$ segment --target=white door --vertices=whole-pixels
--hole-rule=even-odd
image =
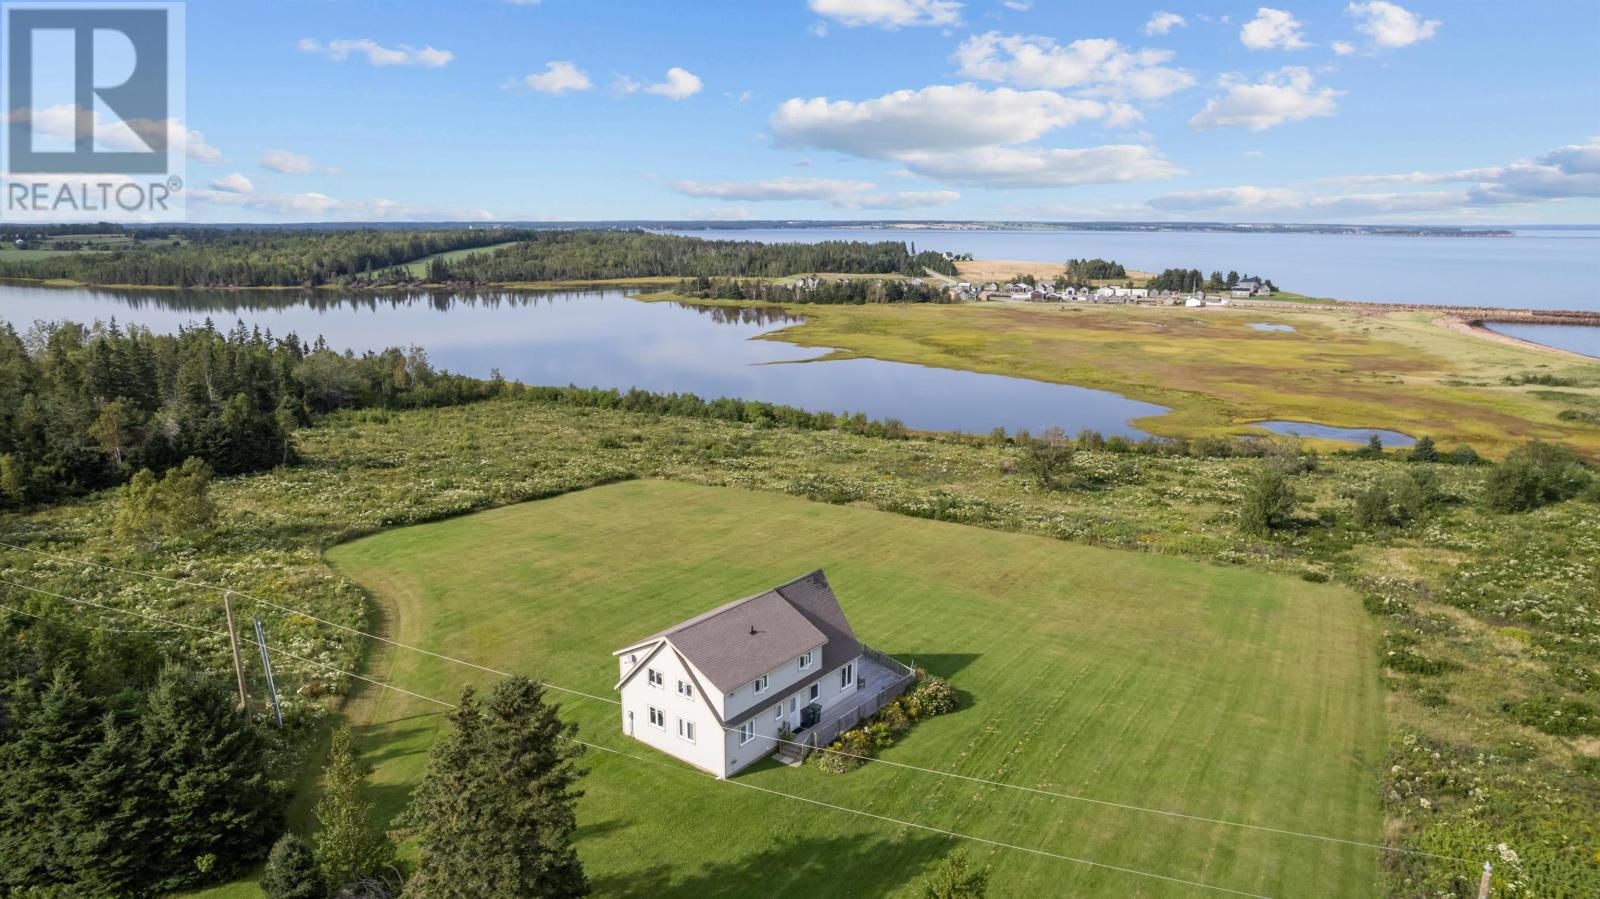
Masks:
[[[634,712],[630,710],[626,714],[626,734],[631,737],[634,736]]]
[[[791,732],[798,730],[800,725],[799,702],[799,698],[797,694],[789,699],[788,716],[788,725]]]

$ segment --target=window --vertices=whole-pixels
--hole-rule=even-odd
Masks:
[[[799,656],[799,669],[803,671],[812,666],[814,653],[809,651]]]
[[[694,699],[694,690],[692,684],[683,680],[677,680],[677,692],[684,697],[690,699]]]
[[[783,717],[782,702],[774,706],[774,716],[775,720],[781,722]]]
[[[649,718],[652,725],[663,730],[665,729],[665,716],[662,710],[652,706],[649,709]]]
[[[664,688],[664,678],[663,674],[655,669],[651,668],[646,670],[648,679],[650,685],[657,688]]]
[[[755,694],[760,694],[764,692],[768,689],[768,675],[762,675],[755,680],[753,684],[753,690]]]
[[[852,687],[854,679],[854,667],[853,662],[845,665],[841,670],[841,675],[840,686],[841,690],[846,690]]]
[[[815,683],[810,686],[809,699],[814,701],[818,699],[820,691],[820,685]]]
[[[746,744],[754,738],[753,721],[747,721],[739,725],[738,732],[739,736],[738,741],[741,746]]]
[[[627,669],[630,669],[636,665],[637,661],[637,654],[633,653],[629,653],[624,658],[624,664]]]
[[[688,742],[695,743],[695,726],[693,722],[680,718],[678,720],[678,736]]]

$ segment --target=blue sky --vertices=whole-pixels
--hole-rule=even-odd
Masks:
[[[1285,4],[1069,3],[1044,0],[699,0],[695,2],[278,0],[272,3],[201,0],[188,3],[188,96],[190,217],[198,220],[719,218],[1173,220],[1506,223],[1600,223],[1600,3],[1457,3],[1427,0]]]

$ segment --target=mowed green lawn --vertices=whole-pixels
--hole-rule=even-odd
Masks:
[[[1020,786],[1351,839],[1379,840],[1383,717],[1373,629],[1352,593],[1291,579],[751,492],[660,482],[632,482],[384,533],[330,550],[329,560],[380,597],[396,640],[609,697],[617,671],[611,650],[693,614],[819,567],[824,567],[861,639],[954,681],[964,701],[958,713],[920,723],[882,758]],[[643,757],[588,752],[579,849],[598,894],[613,896],[873,896],[911,893],[943,855],[962,845],[993,870],[993,896],[1197,896],[1205,889],[951,837],[738,786],[743,784],[1021,847],[1274,897],[1374,895],[1378,856],[1371,850],[1055,798],[877,764],[838,777],[769,763],[720,783],[622,736],[616,706],[555,693],[584,739]],[[387,690],[353,705],[384,817],[401,811],[443,721],[439,707]],[[411,651],[384,650],[367,673],[401,688],[451,700],[493,676]]]

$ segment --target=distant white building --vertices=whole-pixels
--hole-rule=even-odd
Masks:
[[[615,651],[620,671],[621,725],[626,735],[723,778],[730,776],[778,749],[790,751],[797,745],[826,745],[837,733],[905,689],[913,678],[909,668],[859,643],[824,574],[819,570],[790,582],[716,608]]]

